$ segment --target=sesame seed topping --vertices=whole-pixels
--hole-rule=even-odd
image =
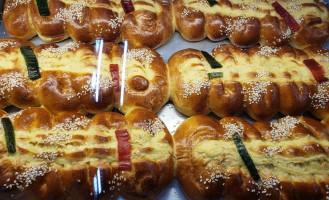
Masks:
[[[31,0],[16,0],[8,4],[6,4],[6,6],[3,12],[3,14],[5,14],[11,10],[15,8],[19,5],[26,4],[30,3]]]
[[[42,50],[39,54],[38,52],[39,59],[44,60],[42,59],[53,58],[60,58],[66,53],[71,50],[71,51],[75,51],[78,47],[79,49],[79,43],[75,42],[70,42],[70,43],[63,45],[65,46],[55,47],[50,47],[43,49]],[[50,53],[53,55],[48,55]]]
[[[133,49],[129,50],[127,54],[127,58],[131,60],[136,59],[141,61],[142,62],[152,63],[153,62],[153,58],[155,58],[155,54],[154,56],[151,51],[147,49]]]
[[[313,94],[309,94],[309,98],[311,99],[311,107],[315,109],[324,109],[329,101],[329,82],[327,81],[328,82],[323,82],[318,84],[317,87],[317,92]]]
[[[244,128],[242,123],[240,122],[237,122],[233,123],[225,123],[223,126],[225,130],[225,132],[223,136],[224,139],[227,140],[232,139],[233,134],[238,133],[242,138],[243,134]]]
[[[4,98],[5,97],[5,93],[8,92],[8,93],[12,91],[14,88],[21,87],[23,86],[25,82],[25,77],[24,79],[23,74],[16,72],[12,72],[8,74],[2,74],[0,77],[0,99]]]
[[[44,143],[52,145],[54,144],[58,144],[58,142],[66,142],[72,139],[72,135],[59,133],[54,133],[56,134],[48,134],[44,140],[43,141]]]
[[[270,76],[270,72],[261,70],[257,71],[257,73],[256,77],[258,78],[261,78],[266,76]]]
[[[67,21],[72,21],[77,20],[81,23],[82,22],[82,18],[83,14],[82,11],[85,7],[86,2],[82,4],[72,4],[68,7],[70,8],[61,8],[58,10],[57,11],[55,16],[54,17],[55,20],[63,21],[64,23]]]
[[[269,196],[272,194],[268,193],[270,189],[272,189],[277,188],[280,183],[280,181],[274,177],[271,177],[267,179],[262,179],[256,183],[257,186],[259,191],[257,192],[260,193],[267,195],[265,196]]]
[[[96,91],[97,87],[99,87],[99,89],[107,90],[113,86],[114,84],[112,80],[112,78],[108,77],[104,77],[102,76],[100,77],[99,86],[97,86],[97,82],[96,80],[92,78],[93,79],[88,79],[86,82],[86,84],[83,84],[81,88],[81,92],[77,93],[78,98],[81,98],[81,96],[84,96],[88,94]],[[79,81],[83,79],[82,77],[79,77],[74,80]]]
[[[272,48],[268,46],[261,46],[259,51],[257,51],[257,54],[267,57],[268,57],[273,54],[277,54],[277,50],[276,48]]]
[[[269,132],[273,140],[286,139],[290,138],[291,136],[291,131],[295,128],[297,124],[300,124],[300,120],[290,116],[286,116],[279,121],[275,123],[271,123],[270,125],[272,128],[273,129]]]
[[[62,156],[64,154],[60,153],[45,152],[41,152],[43,153],[40,153],[36,155],[34,155],[35,160],[36,159],[40,159],[50,161],[55,160],[58,156]]]
[[[63,123],[56,124],[53,129],[55,130],[68,131],[72,131],[82,129],[87,127],[90,121],[88,118],[84,117],[76,117],[74,114],[73,118],[66,118]]]
[[[292,10],[300,11],[302,9],[302,5],[294,5],[290,7]]]
[[[271,158],[279,153],[281,153],[283,151],[282,148],[278,147],[267,147],[262,150],[265,152],[267,156]]]
[[[153,136],[157,133],[163,130],[165,127],[163,123],[160,118],[157,118],[153,120],[149,119],[144,121],[144,126],[142,126],[142,129],[149,132]]]
[[[15,187],[22,191],[33,183],[39,177],[43,176],[48,173],[52,171],[50,167],[46,164],[40,164],[42,165],[34,166],[28,168],[25,166],[21,167],[23,168],[23,172],[21,173],[15,172],[15,180],[10,184],[6,184],[6,186],[4,186],[8,189],[12,189],[10,188]]]
[[[4,49],[5,48],[18,45],[17,42],[13,41],[4,41],[0,42],[0,50]]]
[[[243,92],[245,95],[245,97],[248,96],[248,98],[245,98],[244,101],[249,103],[250,104],[256,104],[260,102],[262,95],[268,94],[267,93],[267,87],[271,85],[271,82],[267,81],[265,82],[247,82],[248,87],[243,87]]]
[[[198,12],[199,10],[198,9],[194,9],[190,10],[188,8],[184,8],[184,9],[181,14],[180,16],[183,18],[183,17],[188,16],[192,13],[194,12]]]
[[[184,90],[182,95],[184,99],[185,98],[189,98],[187,97],[193,94],[200,95],[201,93],[201,89],[206,89],[210,86],[210,82],[205,80],[197,80],[195,81],[189,82],[185,82],[183,85]]]

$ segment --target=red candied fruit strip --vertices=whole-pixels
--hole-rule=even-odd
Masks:
[[[117,130],[115,131],[116,137],[118,141],[118,147],[119,165],[119,170],[128,171],[126,170],[131,170],[131,148],[130,137],[128,132],[127,129],[123,129],[121,130]]]
[[[115,85],[115,91],[118,92],[120,91],[120,86],[119,79],[120,81],[119,72],[119,68],[118,64],[110,64],[110,71],[112,78],[113,81]]]
[[[127,14],[134,11],[134,9],[135,11],[134,6],[131,0],[121,0],[121,5],[125,13]]]
[[[277,13],[282,17],[289,27],[293,32],[297,32],[300,28],[300,26],[293,17],[294,16],[291,16],[289,12],[284,8],[276,1],[272,4],[272,5]]]
[[[304,60],[303,62],[309,69],[313,75],[316,81],[320,83],[321,82],[327,81],[329,79],[324,76],[325,72],[324,68],[317,62],[313,59],[306,59],[308,60]]]

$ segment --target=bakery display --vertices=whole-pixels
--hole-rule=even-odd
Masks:
[[[219,1],[211,0],[174,0],[173,5],[176,28],[186,40],[195,41],[201,40],[207,37],[212,40],[217,41],[229,38],[233,44],[245,47],[259,43],[264,46],[281,46],[290,44],[295,47],[302,48],[309,46],[317,45],[321,46],[325,44],[329,35],[329,20],[328,9],[322,1],[314,0],[293,0],[285,1],[281,0],[277,1],[273,0],[267,1],[262,0],[258,1],[247,0],[243,1],[237,0],[223,0]],[[282,6],[279,10],[277,5]]]
[[[276,1],[255,1],[223,0],[219,1],[195,0],[140,0],[136,1],[124,0],[107,1],[103,0],[80,0],[76,1],[60,0],[50,0],[44,4],[38,0],[6,0],[3,18],[6,29],[11,36],[23,39],[29,39],[36,35],[45,41],[50,42],[59,41],[69,37],[77,41],[92,43],[98,38],[102,38],[106,41],[118,41],[127,39],[131,45],[136,46],[142,45],[154,48],[161,46],[169,40],[176,29],[186,39],[192,41],[202,40],[207,37],[212,40],[217,41],[229,38],[233,44],[246,47],[258,43],[265,46],[281,46],[289,44],[295,47],[302,48],[315,45],[324,45],[329,37],[329,15],[328,9],[324,3],[318,0]]]
[[[206,115],[212,112],[221,117],[237,115],[245,111],[253,118],[257,120],[267,120],[272,118],[276,113],[280,112],[285,115],[300,115],[304,113],[308,110],[316,117],[322,119],[329,117],[329,88],[327,78],[329,75],[328,61],[329,51],[318,47],[308,47],[302,51],[288,46],[273,48],[266,46],[255,46],[248,49],[242,49],[230,44],[225,44],[217,46],[212,52],[212,56],[208,53],[193,49],[187,49],[179,51],[172,55],[167,64],[169,69],[171,86],[170,98],[178,110],[184,114],[189,116],[201,114]],[[213,62],[218,62],[219,66],[212,66]],[[206,58],[211,57],[212,61]],[[314,62],[318,65],[313,66]]]
[[[132,46],[146,46],[154,48],[162,45],[170,39],[174,31],[174,27],[172,17],[172,7],[167,1],[157,0],[143,0],[133,1],[133,5],[134,11],[126,13],[121,5],[120,0],[109,1],[105,0],[79,0],[75,1],[63,0],[51,0],[47,1],[33,0],[6,0],[3,16],[4,25],[6,29],[11,36],[23,39],[29,39],[36,35],[45,41],[50,42],[60,41],[69,37],[76,41],[88,43],[93,43],[96,39],[101,38],[107,41],[117,42],[121,40],[127,39]]]
[[[138,108],[131,111],[125,116],[117,113],[106,112],[98,114],[90,119],[81,114],[72,112],[62,112],[55,116],[43,108],[29,108],[9,117],[4,111],[0,111],[0,115],[2,123],[0,130],[0,172],[1,176],[0,183],[0,199],[19,199],[23,197],[29,199],[108,199],[122,196],[129,199],[154,199],[157,194],[170,184],[174,174],[173,139],[162,121],[153,113],[145,109]],[[7,124],[3,123],[4,119],[11,122],[14,136],[9,142],[14,142],[15,151],[11,151],[7,148],[8,142],[4,139],[7,134]]]
[[[232,199],[236,200],[243,199],[305,199],[324,200],[329,198],[329,174],[328,170],[329,162],[329,132],[327,120],[322,123],[310,118],[288,116],[276,122],[257,122],[252,125],[240,118],[234,117],[223,118],[219,121],[207,116],[193,116],[182,123],[174,135],[176,150],[176,176],[181,187],[188,199],[195,199],[199,200],[206,199]],[[248,153],[251,159],[246,165],[243,159]],[[236,138],[240,138],[245,149],[236,143]],[[257,172],[249,170],[253,163]],[[242,150],[247,152],[247,154],[239,152]],[[255,176],[256,172],[260,177]]]
[[[156,113],[168,100],[169,96],[169,90],[168,71],[165,63],[157,52],[147,47],[142,47],[130,48],[127,53],[126,71],[125,78],[124,90],[121,90],[122,84],[122,64],[123,48],[117,44],[99,41],[93,46],[78,42],[72,42],[60,47],[54,44],[45,44],[34,46],[32,43],[12,38],[0,39],[0,107],[4,108],[9,105],[13,105],[20,108],[42,105],[53,113],[59,113],[63,111],[71,111],[85,113],[95,113],[112,110],[113,107],[118,108],[121,112],[126,113],[133,108],[140,107],[146,108]]]

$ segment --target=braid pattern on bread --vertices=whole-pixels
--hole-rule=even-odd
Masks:
[[[8,153],[2,125],[0,131],[0,172],[1,176],[0,185],[0,199],[19,199],[23,196],[29,199],[105,199],[116,198],[120,195],[131,199],[152,199],[170,183],[174,175],[173,139],[169,132],[161,120],[153,113],[145,109],[136,108],[125,116],[117,113],[106,112],[98,114],[89,119],[82,114],[71,112],[62,112],[55,116],[43,108],[29,108],[19,112],[15,115],[10,116],[14,128],[16,141],[16,153]],[[131,170],[125,171],[119,170],[118,147],[115,130],[127,129],[130,137],[131,153]],[[2,111],[0,113],[1,118],[9,115]]]

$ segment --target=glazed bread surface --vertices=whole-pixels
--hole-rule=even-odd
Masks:
[[[172,137],[163,123],[155,114],[145,109],[136,109],[130,112],[126,116],[116,113],[106,112],[98,114],[90,119],[78,113],[66,112],[54,116],[44,108],[28,108],[10,117],[14,127],[16,142],[16,153],[8,153],[3,129],[0,130],[1,137],[0,142],[0,169],[1,176],[0,185],[1,189],[0,199],[18,199],[22,197],[29,199],[105,199],[115,198],[120,195],[130,199],[152,199],[171,182],[174,172],[173,143]],[[130,137],[129,141],[131,148],[131,170],[119,170],[118,149],[118,141],[114,131],[127,129]],[[7,116],[6,112],[0,111],[1,118]]]
[[[180,185],[188,199],[200,200],[205,199],[267,199],[272,200],[279,199],[294,200],[292,199],[323,200],[328,199],[329,183],[329,174],[328,170],[329,160],[329,137],[328,122],[321,123],[313,119],[302,117],[294,117],[288,116],[272,123],[266,122],[257,122],[252,125],[240,118],[234,117],[223,118],[219,121],[207,116],[193,116],[182,123],[174,135],[174,139],[176,147],[176,176]],[[258,171],[261,178],[259,181],[254,181],[242,159],[232,138],[235,133],[239,134]]]
[[[207,37],[212,40],[222,40],[228,37],[232,43],[243,47],[250,46],[259,43],[265,46],[281,46],[290,44],[295,47],[302,48],[310,46],[321,46],[325,44],[329,35],[329,20],[328,9],[324,3],[317,0],[290,0],[286,1],[280,0],[278,1],[298,23],[300,28],[297,32],[293,32],[281,16],[276,12],[271,4],[276,0],[264,1],[257,1],[249,0],[245,1],[235,0],[226,0],[216,1],[215,6],[210,6],[206,0],[174,0],[173,5],[175,18],[176,28],[182,35],[185,39],[193,41],[201,40]]]
[[[72,42],[60,47],[54,44],[46,44],[35,46],[31,43],[23,41],[19,39],[8,38],[0,40],[0,77],[0,107],[4,108],[9,105],[13,105],[20,108],[42,105],[48,109],[53,113],[58,113],[64,111],[73,111],[85,113],[95,113],[111,110],[114,106],[124,113],[136,107],[144,107],[156,113],[168,100],[169,94],[168,71],[164,62],[158,53],[147,47],[138,47],[129,49],[127,56],[125,80],[123,95],[123,102],[120,101],[122,83],[123,55],[123,50],[119,45],[114,43],[100,42],[96,47],[78,42]],[[33,81],[29,79],[25,60],[19,49],[23,46],[30,46],[36,55],[40,71],[41,78]],[[118,70],[119,82],[115,81],[110,69],[113,64],[118,64]]]
[[[318,83],[314,78],[311,72],[303,62],[305,59],[314,59],[325,69],[324,77],[329,77],[328,50],[317,47],[311,47],[307,48],[302,51],[289,46],[273,48],[266,46],[255,46],[248,49],[242,49],[230,44],[224,44],[217,47],[212,51],[212,55],[223,67],[212,69],[200,50],[190,49],[181,50],[172,55],[167,64],[169,69],[171,86],[170,97],[177,109],[184,114],[189,116],[201,114],[206,115],[213,111],[218,117],[223,117],[237,115],[245,111],[253,118],[257,120],[266,120],[272,118],[276,113],[280,112],[286,115],[300,115],[304,113],[308,110],[315,116],[321,119],[327,118],[329,113],[328,94],[329,90],[328,81]],[[222,77],[210,79],[207,74],[215,72],[219,72],[224,73]]]
[[[205,0],[138,0],[132,1],[135,11],[125,14],[119,0],[80,0],[76,1],[62,0],[48,0],[50,15],[45,17],[40,16],[35,0],[6,0],[3,19],[6,29],[11,36],[23,39],[29,39],[36,35],[48,42],[55,42],[70,37],[74,40],[88,43],[92,43],[98,38],[102,38],[106,41],[112,41],[116,42],[127,39],[132,46],[144,45],[155,49],[169,40],[176,29],[186,39],[192,41],[202,40],[206,37],[216,41],[228,38],[233,44],[245,47],[258,43],[269,46],[281,46],[289,44],[295,47],[302,48],[315,45],[321,46],[325,44],[329,36],[329,10],[323,2],[316,0],[300,0],[278,1],[298,23],[301,29],[294,33],[280,15],[276,13],[272,5],[275,0],[265,1],[259,1],[219,0],[213,7]]]
[[[29,39],[36,35],[45,41],[50,42],[56,42],[70,37],[76,41],[81,41],[87,43],[93,43],[98,37],[108,41],[118,42],[122,40],[128,40],[131,46],[147,46],[153,48],[160,46],[170,39],[174,31],[174,27],[172,21],[172,9],[170,4],[160,0],[140,0],[132,2],[136,11],[125,14],[119,0],[110,1],[106,0],[80,0],[76,1],[64,0],[49,0],[48,4],[50,15],[45,17],[41,17],[35,0],[8,0],[5,4],[3,19],[6,29],[11,36],[23,39]]]

